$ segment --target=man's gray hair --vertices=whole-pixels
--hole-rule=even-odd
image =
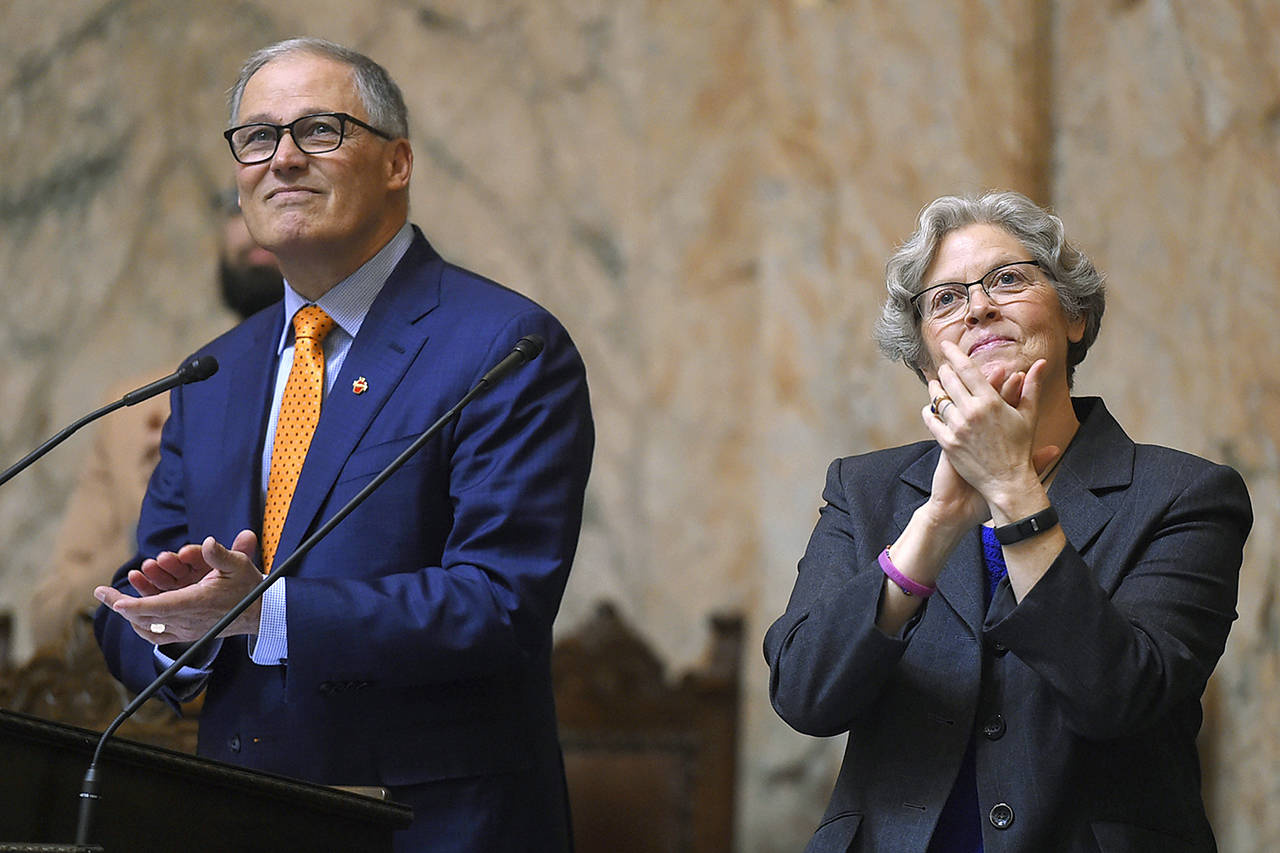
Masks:
[[[408,114],[401,90],[383,67],[365,55],[324,39],[302,37],[284,40],[258,50],[246,60],[235,83],[228,93],[229,109],[229,127],[237,123],[243,92],[250,78],[259,70],[270,62],[288,55],[303,53],[330,59],[351,66],[357,94],[368,115],[368,123],[395,138],[408,137]]]
[[[1065,314],[1071,320],[1086,319],[1082,341],[1068,344],[1067,363],[1068,383],[1098,334],[1105,305],[1105,280],[1086,256],[1066,240],[1062,220],[1018,192],[1005,191],[973,196],[943,196],[928,204],[920,213],[916,232],[891,255],[886,266],[887,299],[873,331],[881,352],[891,360],[902,361],[924,379],[923,368],[932,366],[924,345],[919,316],[910,299],[924,287],[923,280],[943,238],[952,231],[974,224],[990,224],[1004,229],[1025,247],[1055,288]]]

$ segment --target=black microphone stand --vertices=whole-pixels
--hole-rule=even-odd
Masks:
[[[62,430],[0,474],[0,487],[21,472],[85,425],[122,407],[134,405],[173,387],[190,382],[203,380],[217,371],[217,363],[212,356],[204,356],[186,364],[173,374],[127,394],[120,399],[87,414]]]
[[[518,341],[513,352],[481,378],[477,384],[319,528],[309,536],[279,565],[211,627],[207,632],[194,642],[128,704],[106,729],[99,740],[83,781],[77,827],[76,845],[87,845],[92,823],[92,811],[99,797],[98,763],[105,743],[112,734],[183,667],[199,656],[214,639],[265,593],[272,584],[292,571],[307,553],[375,490],[401,467],[472,401],[490,389],[507,374],[538,356],[544,345],[539,335],[528,335]]]

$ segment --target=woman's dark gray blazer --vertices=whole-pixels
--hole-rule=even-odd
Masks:
[[[885,635],[874,626],[884,577],[875,560],[928,496],[939,449],[930,441],[835,461],[829,470],[821,516],[802,559],[789,605],[764,638],[772,701],[781,717],[799,732],[820,736],[849,735],[841,772],[822,822],[807,851],[924,851],[972,737],[975,743],[979,806],[986,853],[1068,851],[1210,851],[1216,849],[1202,803],[1195,737],[1202,721],[1200,698],[1234,621],[1239,569],[1252,515],[1246,487],[1236,471],[1178,451],[1133,443],[1096,397],[1074,400],[1081,425],[1048,491],[1069,543],[1025,599],[1016,604],[1006,578],[988,608],[984,603],[985,572],[977,530],[956,549],[938,579],[938,590],[899,638]]]

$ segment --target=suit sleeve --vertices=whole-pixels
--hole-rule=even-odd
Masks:
[[[853,514],[863,510],[849,495],[842,480],[840,459],[829,467],[819,519],[798,567],[797,579],[785,612],[767,631],[763,648],[770,667],[770,699],[777,713],[797,731],[816,736],[832,736],[848,730],[853,720],[874,703],[907,647],[909,634],[924,612],[923,606],[899,638],[886,635],[875,626],[884,578],[875,557],[888,542],[872,537],[863,523],[856,523]]]
[[[140,567],[144,554],[153,555],[163,550],[176,550],[188,541],[183,485],[181,442],[183,414],[181,389],[175,389],[170,395],[170,414],[161,433],[160,459],[150,479],[138,531],[150,531],[138,539],[138,552],[115,573],[110,583],[118,590],[136,597],[137,593],[127,579],[128,571]],[[152,682],[157,674],[154,645],[138,636],[125,619],[116,616],[106,606],[99,606],[94,617],[95,632],[109,669],[131,691],[136,693]],[[157,694],[175,709],[178,701],[168,687]]]
[[[543,352],[465,409],[447,437],[446,461],[439,466],[418,465],[411,476],[439,479],[453,513],[438,561],[424,564],[424,554],[403,554],[403,567],[376,577],[291,577],[287,587],[290,689],[311,689],[318,683],[334,679],[405,686],[490,678],[545,653],[576,546],[593,444],[593,433],[584,366],[565,330],[541,309],[523,312],[494,334],[484,355],[476,357],[471,383],[506,354],[519,336],[536,332],[547,342]],[[394,476],[410,476],[408,467]]]
[[[1089,565],[1069,543],[1038,584],[1016,606],[1005,588],[993,603],[987,619],[987,637],[1005,645],[1049,686],[1070,726],[1083,737],[1100,740],[1131,735],[1165,717],[1176,704],[1199,697],[1224,647],[1235,609],[1243,546],[1253,519],[1245,483],[1234,470],[1179,454],[1181,471],[1150,470],[1128,491],[1134,506],[1114,517],[1106,534],[1126,539],[1126,549],[1106,548],[1105,554],[1128,554],[1119,565]],[[1100,586],[1098,578],[1119,578],[1114,588]]]

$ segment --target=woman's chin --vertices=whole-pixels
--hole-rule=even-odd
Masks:
[[[1028,368],[1017,359],[1006,357],[1001,354],[992,353],[991,357],[975,359],[975,363],[990,384],[997,386],[1014,373]]]
[[[993,385],[1003,381],[1011,373],[1003,359],[991,359],[981,361],[977,363],[978,368],[981,370],[988,382],[992,383]]]

